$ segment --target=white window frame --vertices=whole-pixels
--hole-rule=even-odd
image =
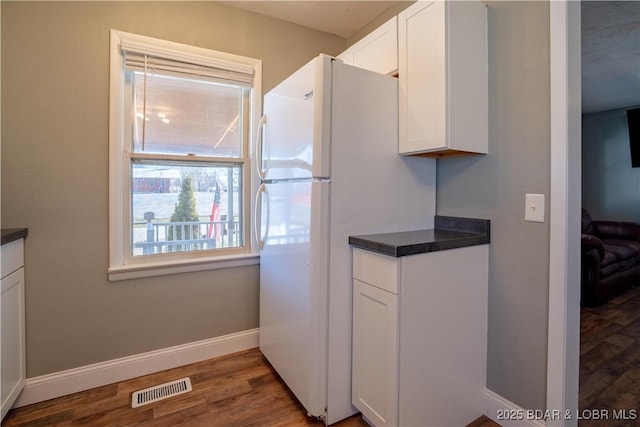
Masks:
[[[124,32],[112,29],[110,39],[110,94],[109,153],[109,263],[108,274],[111,281],[242,266],[259,264],[259,255],[254,235],[251,206],[254,204],[257,179],[249,154],[254,143],[255,130],[261,116],[262,80],[262,60],[255,59],[149,37]],[[253,68],[253,82],[251,94],[251,115],[249,119],[249,138],[244,166],[249,172],[245,174],[244,191],[245,205],[243,209],[246,233],[245,246],[222,255],[212,255],[210,251],[178,253],[167,257],[129,257],[129,219],[125,210],[129,205],[128,199],[132,190],[129,163],[125,150],[132,143],[126,139],[126,121],[123,114],[125,90],[124,73],[124,61],[121,48],[123,41],[128,45],[134,44],[145,52],[187,62],[208,64],[212,62],[233,67],[234,64]]]

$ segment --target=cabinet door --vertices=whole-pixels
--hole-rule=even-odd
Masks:
[[[352,402],[374,426],[390,426],[397,425],[398,371],[398,296],[358,280],[354,278],[353,362]]]
[[[343,63],[347,64],[348,65],[354,65],[354,58],[353,54],[354,50],[354,46],[352,46],[340,54],[335,57],[343,61]]]
[[[25,349],[24,272],[24,268],[20,268],[1,280],[1,305],[0,309],[1,331],[1,384],[0,388],[1,402],[1,416],[4,417],[23,388],[26,380]]]
[[[446,4],[442,1],[434,2],[418,2],[406,9],[398,15],[399,89],[399,154],[409,154],[447,148],[447,97],[445,21]]]
[[[396,72],[398,68],[397,33],[397,17],[391,19],[358,42],[352,47],[353,53],[353,65],[362,68],[384,74],[392,74]]]

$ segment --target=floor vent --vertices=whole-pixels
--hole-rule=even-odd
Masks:
[[[134,392],[132,396],[132,408],[134,408],[171,397],[193,391],[189,377],[162,384],[152,387]]]

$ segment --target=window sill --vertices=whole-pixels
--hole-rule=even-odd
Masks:
[[[203,259],[170,262],[137,264],[117,267],[112,267],[108,269],[108,275],[109,281],[119,281],[133,279],[168,275],[191,272],[211,270],[255,265],[259,264],[260,259],[258,254],[252,253],[250,254],[234,255]]]

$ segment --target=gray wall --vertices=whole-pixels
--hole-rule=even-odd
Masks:
[[[118,282],[108,282],[108,118],[109,28],[116,29],[263,59],[263,87],[265,92],[320,52],[339,54],[347,45],[341,38],[213,2],[1,2],[2,120],[2,227],[28,227],[30,233],[26,243],[27,331],[27,373],[30,377],[258,327],[258,266],[211,271]]]
[[[548,205],[550,185],[550,109],[549,7],[548,2],[488,2],[489,73],[489,154],[484,156],[444,159],[438,160],[437,187],[437,214],[488,218],[492,221],[489,271],[488,388],[524,408],[533,409],[545,408],[547,343],[549,243]],[[541,193],[547,195],[546,223],[524,222],[524,193]]]
[[[107,209],[108,167],[108,28],[122,30],[264,59],[264,87],[266,91],[321,50],[336,55],[347,46],[342,39],[211,2],[179,3],[88,2],[2,2],[2,227],[29,226],[26,257],[27,269],[28,377],[257,327],[258,309],[258,267],[239,268],[110,283],[107,279],[108,251]],[[548,291],[548,225],[523,222],[525,192],[549,194],[549,12],[546,2],[489,2],[490,155],[438,160],[438,214],[491,218],[488,388],[525,408],[545,407]]]
[[[640,168],[632,168],[630,152],[626,109],[618,109],[604,112],[584,115],[582,122],[582,133],[583,137],[582,150],[582,205],[590,212],[594,219],[601,219],[640,222]]]

